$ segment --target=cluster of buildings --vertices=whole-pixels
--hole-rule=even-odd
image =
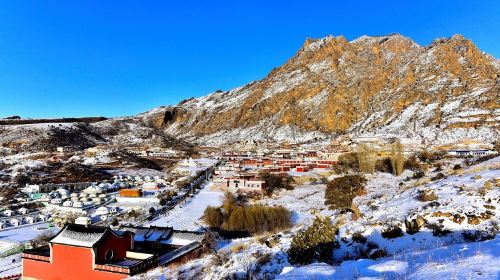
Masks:
[[[161,158],[177,158],[183,156],[185,152],[171,149],[153,148],[149,149],[145,148],[136,147],[126,149],[126,152],[140,157]],[[89,157],[96,156],[104,156],[117,151],[121,151],[123,147],[116,147],[105,145],[96,145],[98,146],[91,147],[84,150],[84,154]],[[74,146],[59,146],[61,147],[56,147],[55,151],[60,155],[72,154],[81,151],[80,147]]]
[[[220,156],[224,163],[216,168],[214,172],[215,176],[214,181],[214,186],[225,188],[231,192],[260,193],[267,187],[265,181],[259,176],[263,173],[271,173],[279,176],[303,174],[315,170],[325,170],[329,169],[338,162],[339,156],[349,151],[344,147],[338,146],[319,149],[308,148],[304,149],[292,143],[274,151],[262,150],[258,152],[236,151],[225,152]]]
[[[47,221],[50,217],[50,215],[42,214],[38,211],[33,211],[26,208],[22,207],[15,210],[9,209],[5,210],[1,213],[0,220],[0,229],[5,229],[14,227],[18,227],[24,224],[34,224],[39,222],[43,222]]]

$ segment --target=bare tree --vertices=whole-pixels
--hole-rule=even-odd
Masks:
[[[398,139],[398,141],[391,144],[391,154],[390,159],[392,170],[395,176],[398,176],[402,174],[404,167],[404,160],[405,162],[404,153],[404,147],[400,142]]]
[[[356,156],[358,163],[360,171],[360,172],[369,173],[374,173],[377,159],[377,156],[376,151],[372,144],[366,143],[361,143],[356,146]]]

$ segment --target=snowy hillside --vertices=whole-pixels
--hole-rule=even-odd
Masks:
[[[431,180],[439,172],[431,170],[424,178],[414,179],[410,170],[397,177],[386,173],[378,173],[368,176],[367,193],[354,199],[363,214],[360,218],[354,220],[351,213],[342,214],[337,210],[329,210],[324,203],[325,186],[320,184],[305,184],[258,202],[270,205],[284,205],[293,212],[293,229],[284,232],[228,241],[220,243],[217,254],[209,254],[200,259],[191,261],[181,266],[165,270],[155,270],[148,273],[150,277],[161,279],[244,279],[249,275],[255,279],[465,279],[497,279],[500,272],[500,191],[498,179],[500,175],[500,157],[458,170],[444,166],[440,172],[445,174],[444,178]],[[316,215],[327,217],[340,226],[336,238],[340,244],[333,252],[331,264],[315,263],[304,266],[295,266],[289,263],[287,255],[291,240],[296,233],[309,226]],[[415,219],[424,221],[416,231],[409,228]],[[424,200],[418,197],[424,192],[434,194]]]
[[[393,135],[437,143],[444,143],[467,139],[486,141],[498,138],[498,122],[500,118],[500,109],[497,100],[500,89],[498,85],[500,71],[498,60],[482,52],[470,41],[459,35],[446,39],[438,39],[429,46],[420,46],[408,38],[397,34],[385,36],[364,36],[349,42],[343,37],[330,36],[317,40],[307,40],[302,48],[288,62],[272,71],[266,78],[229,91],[218,91],[205,97],[188,99],[175,106],[158,108],[139,116],[172,135],[190,139],[196,139],[199,143],[218,144],[243,140],[288,140],[307,141],[346,132],[355,135]]]

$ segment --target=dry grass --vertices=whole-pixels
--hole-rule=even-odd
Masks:
[[[303,184],[314,181],[319,180],[319,178],[312,176],[298,176],[293,178],[295,184]]]
[[[248,248],[249,246],[249,244],[247,243],[240,243],[238,244],[237,244],[231,247],[230,250],[233,253],[239,253],[244,250]]]

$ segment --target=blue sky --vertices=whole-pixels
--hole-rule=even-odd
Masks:
[[[17,115],[28,117],[89,116],[116,116],[131,115],[162,105],[175,104],[186,98],[201,96],[219,89],[227,90],[264,77],[274,67],[281,65],[297,51],[307,37],[317,38],[329,35],[343,35],[350,40],[362,35],[380,35],[397,32],[409,37],[424,46],[437,37],[448,37],[458,32],[473,40],[478,47],[500,59],[500,1],[249,1],[20,1],[0,1],[0,116]]]

